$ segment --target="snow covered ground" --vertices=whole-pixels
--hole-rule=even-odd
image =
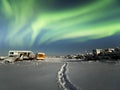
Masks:
[[[120,73],[120,63],[109,63],[91,62],[79,62],[79,60],[70,60],[59,58],[46,58],[46,60],[39,60],[41,61],[36,60],[32,61],[28,60],[24,61],[20,61],[12,63],[0,63],[0,90],[51,90],[49,89],[54,90],[119,90],[120,88],[119,83],[120,85],[120,77],[119,79]]]

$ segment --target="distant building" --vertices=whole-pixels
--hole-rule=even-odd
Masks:
[[[116,50],[113,48],[109,48],[105,49],[105,52],[114,52]]]
[[[116,52],[120,52],[120,47],[116,47],[115,50]]]
[[[96,55],[100,54],[103,50],[104,49],[95,49],[94,51],[93,49],[93,54]]]

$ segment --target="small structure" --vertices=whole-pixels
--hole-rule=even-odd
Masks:
[[[42,53],[40,52],[36,54],[36,59],[39,60],[44,60],[46,57],[45,53]]]
[[[93,54],[96,55],[100,54],[103,50],[104,49],[95,49],[94,51],[93,49]]]
[[[0,56],[0,60],[3,60],[7,57],[4,56]]]
[[[109,48],[105,49],[105,52],[109,52],[110,53],[115,51],[115,49],[113,48]]]

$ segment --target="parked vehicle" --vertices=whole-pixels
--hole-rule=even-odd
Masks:
[[[8,52],[8,56],[11,57],[17,57],[17,60],[26,60],[30,59],[30,60],[35,58],[35,54],[31,51],[21,51],[15,50],[11,50]]]
[[[45,53],[42,53],[40,52],[36,54],[36,59],[39,60],[44,60],[46,57]]]

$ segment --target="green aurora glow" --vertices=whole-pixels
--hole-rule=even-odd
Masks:
[[[38,0],[2,0],[0,2],[1,3],[0,8],[0,12],[4,19],[8,23],[4,30],[7,34],[5,40],[5,42],[11,46],[17,46],[15,45],[21,46],[21,47],[25,45],[26,40],[24,38],[27,36],[31,37],[30,38],[29,43],[29,47],[33,46],[33,45],[37,40],[37,44],[40,45],[44,43],[48,44],[49,43],[55,42],[61,40],[66,40],[66,39],[70,40],[74,39],[73,43],[74,42],[81,42],[94,39],[97,39],[114,35],[117,33],[120,33],[120,7],[116,6],[117,0],[97,0],[95,1],[82,6],[76,6],[68,9],[52,10],[51,5],[56,0],[52,0],[46,3],[45,2],[44,0],[39,0],[42,4],[38,5]],[[43,33],[41,37],[39,39],[38,37],[45,29],[46,33]],[[42,5],[44,1],[46,5]],[[29,36],[29,33],[33,33],[31,34]]]

